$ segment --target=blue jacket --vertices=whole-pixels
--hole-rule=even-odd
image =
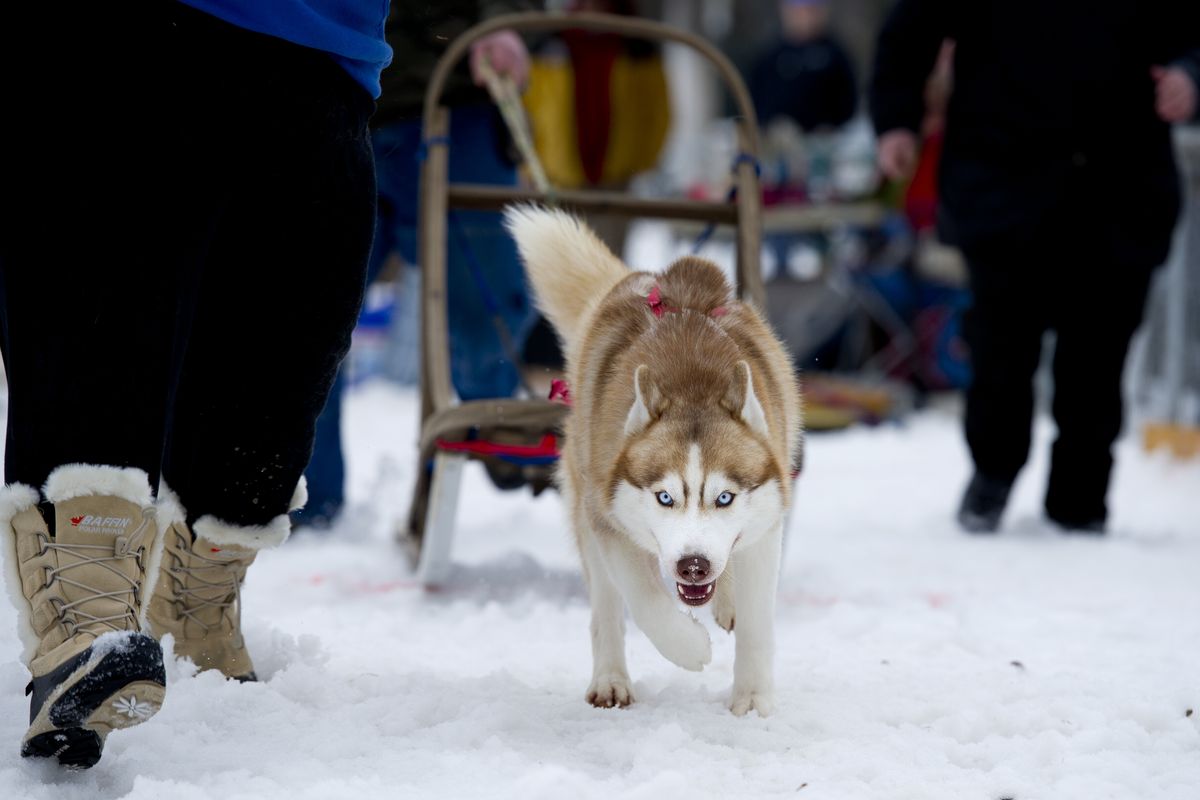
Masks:
[[[384,28],[390,0],[180,0],[185,4],[242,28],[327,52],[376,99],[381,94],[379,73],[391,62],[392,51],[385,41]]]

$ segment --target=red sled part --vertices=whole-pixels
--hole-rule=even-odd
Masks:
[[[537,445],[525,445],[498,443],[485,440],[477,440],[457,442],[438,438],[436,442],[437,449],[453,452],[461,452],[494,457],[506,460],[537,463],[546,463],[557,459],[560,455],[557,442],[557,437],[553,434],[545,434]]]

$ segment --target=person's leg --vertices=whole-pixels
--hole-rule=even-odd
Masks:
[[[1034,405],[1033,377],[1039,362],[1042,338],[1046,325],[1038,284],[1038,271],[1029,266],[1041,255],[1029,248],[1008,247],[966,253],[971,279],[972,303],[964,319],[964,337],[970,351],[972,378],[966,392],[965,432],[975,471],[959,512],[959,522],[969,531],[986,532],[996,530],[1008,498],[1009,489],[1027,459],[1030,446]]]
[[[240,633],[238,587],[257,550],[282,543],[289,533],[288,512],[300,501],[298,484],[311,455],[316,425],[349,344],[361,302],[374,220],[375,185],[367,122],[373,106],[369,97],[326,55],[264,36],[246,34],[241,40],[207,56],[243,73],[241,89],[230,101],[230,165],[234,193],[208,250],[162,470],[175,502],[162,513],[171,522],[160,589],[150,607],[156,632],[175,635],[176,652],[235,678],[254,677]]]
[[[147,597],[153,589],[162,537],[150,504],[159,473],[178,343],[189,321],[193,284],[218,207],[204,149],[185,122],[190,115],[204,119],[206,98],[196,95],[195,75],[178,56],[175,4],[135,2],[114,6],[46,9],[35,30],[53,31],[60,56],[33,69],[6,60],[19,51],[2,45],[4,96],[25,122],[0,131],[0,187],[9,196],[0,224],[0,315],[10,390],[5,486],[0,492],[0,542],[9,594],[17,608],[25,661],[32,674],[30,726],[22,745],[22,755],[54,758],[73,767],[94,765],[109,731],[145,721],[162,703],[165,675],[160,645],[144,633]],[[27,28],[4,18],[0,31],[28,35]]]
[[[1039,362],[1042,338],[1046,328],[1036,270],[1029,269],[1017,260],[1031,258],[1030,254],[1002,256],[968,254],[973,301],[964,319],[964,336],[970,352],[972,378],[966,393],[965,432],[976,470],[992,479],[1011,483],[1025,463],[1029,452],[1034,404],[1033,377]]]
[[[307,490],[307,501],[304,507],[293,512],[292,518],[296,525],[324,529],[331,527],[344,505],[346,472],[341,433],[341,411],[346,381],[343,367],[339,369],[325,406],[316,422],[312,455],[304,472]]]
[[[239,191],[214,235],[201,284],[164,465],[164,477],[186,505],[190,523],[207,514],[238,526],[286,525],[285,517],[311,451],[315,427],[347,350],[362,299],[374,218],[374,179],[366,122],[372,107],[370,99],[325,55],[294,46],[264,48],[251,64],[263,70],[272,95],[248,99],[244,127],[236,132],[241,148]]]
[[[342,436],[342,406],[347,383],[344,362],[340,367],[328,400],[317,421],[312,455],[304,474],[307,485],[308,501],[303,508],[293,512],[292,519],[297,526],[310,526],[316,529],[327,529],[332,526],[345,504],[346,467]],[[388,170],[395,147],[392,137],[385,133],[372,133],[372,145],[376,160],[377,196],[374,232],[367,269],[366,282],[368,286],[377,278],[387,260],[396,249],[395,187]]]
[[[178,156],[176,134],[180,119],[171,103],[150,103],[171,87],[167,15],[136,3],[130,8],[68,14],[73,24],[64,29],[66,61],[53,60],[41,70],[4,71],[5,92],[27,123],[3,126],[0,141],[0,185],[8,201],[0,218],[0,322],[4,326],[3,355],[9,383],[5,481],[41,487],[55,467],[72,462],[140,468],[156,486],[162,453],[176,329],[186,324],[187,285],[196,273],[213,210],[204,189],[178,190],[187,181],[188,164]]]
[[[505,323],[517,354],[521,351],[524,340],[535,320],[522,267],[512,239],[504,229],[498,212],[455,212],[448,224],[447,284],[453,288],[448,297],[452,381],[460,397],[466,400],[510,396],[519,384],[518,365],[514,364],[495,326],[494,315],[498,315]],[[517,169],[498,150],[495,109],[489,107],[465,107],[452,110],[449,179],[453,181],[515,186]]]
[[[1152,268],[1122,264],[1105,264],[1093,259],[1077,272],[1077,281],[1063,295],[1071,298],[1060,306],[1055,322],[1057,337],[1053,364],[1054,384],[1053,412],[1059,432],[1053,446],[1045,503],[1046,515],[1066,528],[1102,532],[1107,515],[1106,499],[1113,460],[1111,448],[1121,430],[1123,416],[1122,375],[1130,341],[1142,319]]]
[[[456,212],[448,223],[447,261],[448,307],[452,383],[462,399],[474,399],[510,396],[520,382],[516,369],[506,353],[479,284],[479,277],[512,335],[518,353],[535,318],[525,285],[524,273],[511,238],[504,230],[498,212]],[[376,134],[377,143],[384,134],[387,143],[379,153],[381,193],[386,191],[394,202],[395,239],[399,253],[410,263],[417,263],[417,246],[420,126],[415,122],[391,125]],[[516,185],[516,168],[499,153],[494,122],[495,110],[488,105],[452,108],[448,173],[449,181],[502,185]]]

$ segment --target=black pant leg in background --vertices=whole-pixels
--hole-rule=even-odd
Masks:
[[[1112,447],[1121,431],[1123,420],[1123,372],[1131,339],[1141,322],[1153,269],[1147,266],[1107,261],[1103,252],[1084,255],[1066,280],[1060,294],[1070,299],[1056,308],[1054,322],[1056,338],[1053,366],[1054,381],[1053,412],[1058,431],[1052,450],[1050,471],[1044,505],[1050,518],[1069,526],[1082,527],[1107,519],[1106,499],[1113,462]]]
[[[994,481],[1013,482],[1029,455],[1035,398],[1033,380],[1038,365],[1047,324],[1044,251],[1026,242],[1013,241],[966,253],[972,288],[972,304],[964,318],[964,338],[970,351],[972,380],[966,391],[965,434],[976,470]]]
[[[1122,375],[1130,341],[1141,321],[1153,266],[1117,260],[1104,237],[1098,235],[1091,217],[1069,207],[1038,231],[967,254],[974,302],[964,321],[964,334],[971,351],[973,381],[967,392],[965,431],[976,470],[991,478],[1012,482],[1026,461],[1030,445],[1034,405],[1033,377],[1039,362],[1043,332],[1055,331],[1053,412],[1058,432],[1053,448],[1045,504],[1049,517],[1077,528],[1106,520],[1106,498],[1113,461],[1111,448],[1120,432],[1123,418]]]

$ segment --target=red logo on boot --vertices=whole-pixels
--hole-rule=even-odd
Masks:
[[[77,526],[84,520],[86,515],[80,515],[82,516],[71,517],[70,520],[73,527]]]

